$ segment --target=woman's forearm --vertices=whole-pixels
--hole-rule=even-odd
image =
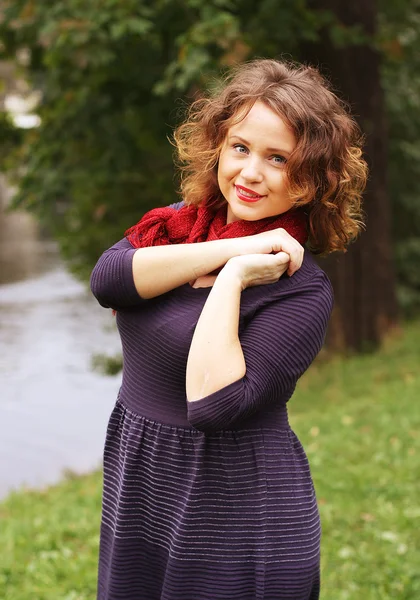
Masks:
[[[179,244],[141,248],[136,251],[133,257],[133,273],[134,281],[137,291],[141,297],[147,299],[155,297],[209,273],[222,266],[232,257],[241,254],[240,248],[245,243],[234,238],[189,244]]]
[[[196,401],[242,378],[246,371],[246,365],[238,334],[242,282],[233,269],[224,268],[218,276],[203,308],[195,330],[190,348],[187,364],[186,379],[187,401]]]

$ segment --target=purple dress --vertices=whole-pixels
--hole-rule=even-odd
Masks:
[[[245,377],[198,401],[187,403],[185,385],[187,358],[195,327],[211,288],[194,288],[186,284],[148,301],[139,297],[133,283],[132,260],[135,250],[124,238],[101,256],[91,276],[92,291],[102,306],[118,309],[117,322],[122,341],[124,365],[122,385],[108,426],[104,456],[104,482],[97,600],[316,600],[319,596],[320,521],[309,466],[302,446],[289,425],[286,406],[302,373],[308,368],[322,345],[333,302],[330,282],[307,251],[301,269],[291,278],[284,276],[276,283],[248,288],[241,293],[239,335],[247,367]]]

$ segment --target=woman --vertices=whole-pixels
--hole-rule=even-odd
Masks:
[[[268,60],[258,60],[238,67],[217,95],[197,101],[174,135],[182,170],[182,203],[148,212],[121,240],[101,256],[91,276],[92,291],[102,305],[116,310],[124,357],[123,383],[108,427],[104,458],[104,485],[98,596],[99,600],[313,600],[319,597],[319,516],[307,458],[288,422],[286,405],[298,380],[321,349],[332,306],[332,291],[329,281],[310,254],[343,250],[359,231],[360,199],[367,175],[358,128],[316,69]]]

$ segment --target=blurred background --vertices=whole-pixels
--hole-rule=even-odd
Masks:
[[[309,453],[323,524],[323,596],[326,600],[365,599],[420,599],[420,509],[418,476],[420,463],[420,205],[420,0],[153,0],[0,1],[0,447],[0,597],[8,600],[45,599],[81,600],[95,598],[101,483],[100,462],[107,420],[119,386],[120,345],[111,313],[97,306],[86,283],[97,258],[149,209],[177,201],[177,179],[169,137],[189,103],[203,91],[218,85],[220,75],[239,62],[256,57],[286,58],[316,65],[331,81],[337,94],[349,104],[364,133],[370,176],[364,199],[367,229],[347,253],[320,260],[333,282],[336,300],[324,352],[301,381],[290,407],[292,424]]]

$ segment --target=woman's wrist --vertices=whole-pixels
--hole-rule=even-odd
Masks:
[[[242,275],[242,271],[239,264],[235,260],[231,260],[236,257],[233,257],[227,261],[227,262],[218,275],[215,284],[217,283],[232,286],[233,288],[238,287],[242,292],[245,288],[244,281]]]
[[[237,256],[242,256],[248,254],[253,253],[258,250],[253,248],[252,240],[250,239],[254,236],[245,236],[238,238],[233,238],[225,240],[230,242],[230,251],[231,255],[230,258],[233,258]]]

